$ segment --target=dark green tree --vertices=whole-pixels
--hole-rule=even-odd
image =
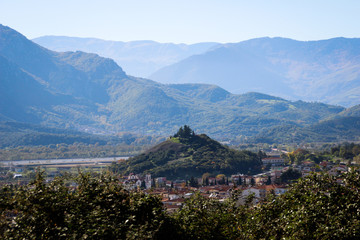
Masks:
[[[302,176],[301,172],[298,171],[293,169],[294,168],[289,168],[288,170],[283,173],[282,174],[280,177],[280,181],[283,183],[290,183],[290,182],[298,179]]]
[[[251,184],[250,182],[251,186],[255,186],[255,182],[254,178],[251,178]]]
[[[187,125],[182,126],[184,127],[180,127],[180,128],[176,134],[175,133],[173,137],[178,137],[184,139],[190,140],[195,134],[193,130]]]
[[[144,179],[142,182],[141,180],[141,184],[140,188],[142,189],[146,189],[146,185]]]
[[[265,184],[267,185],[271,185],[272,184],[271,177],[272,176],[268,176],[268,178]]]
[[[231,198],[222,203],[216,200],[205,198],[198,193],[189,199],[186,200],[184,206],[177,212],[173,215],[175,220],[184,239],[196,239],[201,240],[206,239],[210,240],[235,239],[244,239],[244,232],[239,227],[239,223],[245,223],[248,216],[244,206],[237,206],[236,202],[239,197],[239,193],[234,192]]]
[[[189,181],[189,186],[192,187],[198,187],[198,183],[197,179],[196,179],[192,176]]]
[[[339,177],[344,181],[339,185],[338,178],[325,174],[314,174],[306,178],[302,178],[296,183],[284,194],[276,198],[270,199],[253,212],[253,218],[249,218],[247,232],[251,239],[359,239],[360,235],[360,214],[354,214],[360,211],[360,175],[358,171],[352,171]]]
[[[239,186],[243,185],[243,182],[241,177],[239,177],[238,180],[238,186]]]
[[[168,234],[174,234],[167,229],[173,229],[169,218],[165,213],[161,202],[157,197],[137,192],[127,192],[117,180],[109,175],[94,177],[89,174],[81,174],[74,180],[77,185],[76,189],[69,189],[66,184],[67,179],[57,178],[48,185],[41,174],[37,176],[36,180],[28,186],[24,186],[13,188],[5,187],[0,190],[0,234],[3,239],[83,239],[87,238],[94,239],[162,239]]]

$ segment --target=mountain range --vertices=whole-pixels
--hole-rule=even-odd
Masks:
[[[255,91],[291,99],[300,99],[306,101],[319,101],[348,107],[359,104],[360,94],[360,39],[335,38],[326,40],[305,42],[282,38],[259,38],[232,44],[225,44],[199,55],[195,55],[169,66],[162,68],[148,78],[165,83],[206,83],[215,84],[234,93],[244,93],[250,91]]]
[[[234,94],[215,85],[205,84],[163,84],[148,79],[129,76],[111,59],[101,57],[97,54],[81,52],[57,52],[49,50],[29,40],[23,35],[8,27],[0,25],[0,121],[13,121],[92,132],[108,134],[124,131],[147,135],[158,135],[167,136],[184,124],[189,125],[197,131],[206,133],[218,139],[232,139],[243,140],[256,136],[266,129],[287,125],[303,128],[311,126],[325,120],[333,121],[351,116],[359,117],[357,107],[352,110],[343,107],[316,102],[291,101],[261,93],[253,92],[242,94]]]
[[[109,41],[93,38],[84,38],[61,36],[43,36],[32,40],[42,46],[52,50],[61,52],[70,51],[80,51],[94,53],[98,54],[103,57],[114,59],[114,61],[122,67],[127,74],[140,77],[146,77],[165,66],[178,62],[190,56],[205,52],[218,44],[213,42],[193,44],[160,43],[148,40],[140,41],[120,42],[122,41]]]
[[[116,42],[97,39],[66,37],[47,36],[34,39],[36,43],[55,51],[74,51],[78,50],[96,53],[102,56],[112,58],[130,74],[136,76],[147,77],[161,83],[196,83],[215,84],[232,93],[260,92],[281,97],[292,100],[317,101],[348,107],[359,104],[360,94],[360,39],[354,38],[337,38],[315,41],[299,41],[283,38],[260,38],[234,43],[223,44],[215,43],[201,43],[189,45],[183,44],[161,43],[150,41]]]

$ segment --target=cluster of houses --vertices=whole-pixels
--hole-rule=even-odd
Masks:
[[[223,201],[231,196],[234,190],[240,190],[241,194],[239,198],[239,203],[243,205],[251,194],[252,198],[252,203],[257,204],[264,200],[270,194],[281,195],[287,191],[287,185],[278,183],[281,175],[290,168],[299,172],[303,177],[308,175],[312,172],[318,172],[325,171],[334,176],[342,173],[348,171],[346,164],[336,164],[324,161],[318,165],[309,161],[304,161],[301,165],[291,166],[285,166],[284,159],[279,155],[273,154],[262,160],[264,165],[270,166],[270,170],[264,173],[252,176],[240,174],[231,175],[226,181],[212,177],[206,179],[206,184],[203,178],[194,178],[197,183],[198,187],[190,186],[186,180],[169,181],[164,177],[152,178],[149,173],[142,177],[135,174],[131,174],[122,178],[122,182],[125,188],[132,190],[141,189],[150,194],[158,195],[161,199],[166,208],[170,211],[179,208],[184,202],[188,198],[197,193],[204,197]]]
[[[267,185],[263,182],[258,182],[253,185],[252,176],[240,175],[232,175],[230,181],[223,184],[210,185],[206,186],[201,185],[203,180],[201,178],[197,179],[199,187],[190,187],[185,180],[171,181],[167,181],[165,177],[155,178],[152,179],[150,174],[145,175],[144,177],[134,174],[129,174],[131,175],[123,177],[122,182],[125,188],[129,190],[143,189],[147,193],[157,195],[161,198],[164,205],[168,210],[178,209],[188,197],[189,198],[197,192],[202,196],[208,198],[215,199],[219,201],[223,201],[231,196],[233,191],[237,190],[241,190],[241,197],[238,199],[240,204],[244,203],[249,195],[253,195],[253,203],[255,204],[265,199],[269,193],[279,195],[286,192],[286,186],[273,184]],[[239,181],[239,177],[243,183],[242,185],[235,185]],[[258,177],[257,180],[262,178]]]
[[[121,177],[121,181],[124,187],[129,190],[141,190],[149,194],[153,194],[157,195],[161,198],[164,205],[169,211],[179,208],[184,202],[188,198],[195,194],[199,194],[204,197],[223,201],[231,196],[235,190],[240,190],[241,194],[239,198],[239,204],[244,204],[250,194],[252,197],[252,203],[256,204],[264,200],[268,194],[281,195],[287,191],[287,185],[281,184],[280,178],[282,174],[291,168],[301,173],[301,176],[305,177],[313,172],[320,172],[325,171],[334,176],[338,175],[349,170],[347,165],[341,163],[337,164],[324,161],[319,164],[315,164],[314,162],[306,161],[299,165],[290,166],[286,166],[284,159],[280,156],[279,152],[275,153],[267,153],[267,158],[262,159],[263,164],[267,171],[258,175],[248,176],[250,175],[237,174],[227,177],[223,175],[220,177],[194,178],[196,187],[188,182],[190,181],[182,180],[171,181],[163,177],[152,178],[150,174],[141,175],[133,174]],[[22,178],[22,174],[17,172],[13,176],[14,179]]]

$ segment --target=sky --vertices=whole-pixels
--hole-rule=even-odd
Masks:
[[[237,42],[259,37],[285,37],[304,41],[326,39],[337,37],[360,37],[360,0],[222,0],[81,0],[0,0],[0,24],[8,26],[20,32],[30,39],[47,35],[82,37],[93,37],[108,40],[124,41],[143,40],[152,40],[160,42],[188,43],[207,42]]]

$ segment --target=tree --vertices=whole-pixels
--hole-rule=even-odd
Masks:
[[[291,181],[299,179],[302,175],[301,172],[298,171],[291,168],[288,169],[288,170],[283,173],[282,174],[280,177],[280,181],[283,183],[290,183]]]
[[[218,184],[225,184],[225,175],[223,174],[219,174],[216,176],[216,180]]]
[[[193,131],[189,126],[185,125],[184,125],[183,137],[185,138],[189,138],[193,135]]]
[[[141,184],[140,188],[142,189],[146,189],[146,184],[144,180],[140,182],[142,183]]]
[[[187,125],[184,125],[182,128],[181,126],[177,133],[172,136],[174,137],[178,137],[184,140],[191,140],[194,135],[195,137],[195,134],[193,130]]]
[[[360,175],[358,171],[351,171],[339,177],[343,179],[343,184],[339,184],[336,177],[331,176],[327,174],[314,174],[300,180],[296,183],[284,194],[276,198],[273,197],[256,209],[253,216],[247,223],[249,227],[247,233],[253,239],[359,239],[360,235],[360,230],[359,226],[360,218],[360,214],[353,214],[360,212]]]
[[[205,239],[211,240],[232,239],[247,239],[243,237],[243,231],[239,230],[239,223],[246,222],[247,214],[244,206],[236,206],[237,199],[239,198],[239,193],[234,192],[231,198],[222,203],[216,200],[202,197],[199,193],[197,193],[189,199],[187,199],[181,209],[173,215],[175,220],[178,224],[178,227],[182,235],[183,239],[196,239],[200,240]]]
[[[241,177],[239,175],[238,182],[238,186],[244,185],[243,184],[243,182]]]
[[[251,178],[251,186],[255,186],[255,182],[254,178]]]
[[[266,153],[260,150],[259,150],[257,154],[260,159],[262,159],[267,157]]]
[[[209,173],[204,173],[202,176],[202,184],[206,186],[210,185],[209,184],[209,178],[211,174]]]
[[[103,175],[94,177],[89,174],[81,174],[74,180],[78,187],[70,191],[65,182],[70,180],[60,177],[48,184],[45,181],[42,174],[38,174],[36,180],[29,185],[12,188],[6,186],[0,189],[0,235],[5,239],[82,239],[86,238],[95,239],[147,239],[151,238],[160,239],[174,231],[170,220],[164,212],[161,200],[152,195],[146,195],[140,192],[127,192],[116,179],[109,175]]]
[[[196,179],[192,176],[189,181],[189,186],[192,187],[198,187],[198,183],[197,179]]]
[[[156,188],[157,187],[156,184],[155,180],[153,177],[151,181],[151,186],[152,188]]]
[[[272,181],[271,180],[271,176],[268,176],[268,178],[265,184],[267,185],[271,185]]]

